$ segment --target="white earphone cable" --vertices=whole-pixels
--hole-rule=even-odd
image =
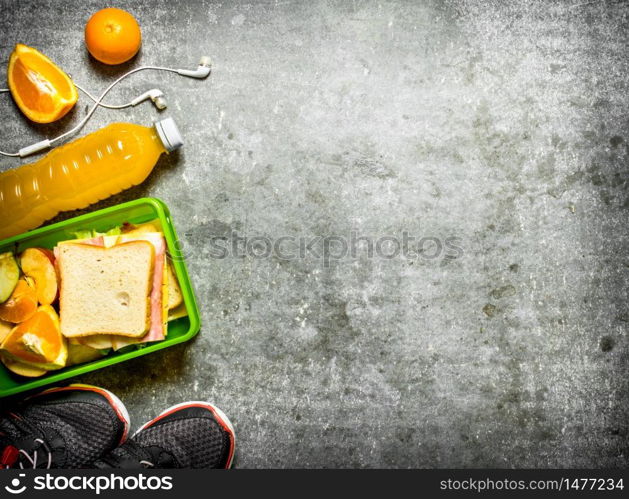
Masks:
[[[100,105],[105,96],[120,82],[127,77],[135,73],[145,70],[160,70],[164,71],[177,72],[177,70],[169,68],[153,66],[144,66],[131,70],[117,79],[105,89],[95,102],[94,106],[90,110],[83,120],[73,128],[67,132],[53,139],[49,139],[51,144],[55,143],[79,131],[85,125]]]
[[[117,105],[107,104],[100,101],[99,105],[104,108],[117,110],[118,109],[122,109],[130,107],[134,104],[131,102],[125,104]],[[82,92],[94,102],[98,102],[98,98],[96,97],[87,90],[77,83],[73,81],[74,85]],[[0,93],[9,92],[11,91],[8,89],[0,89]]]
[[[70,130],[48,141],[49,145],[56,143],[74,134],[84,127],[99,106],[111,109],[122,109],[134,105],[131,103],[120,105],[109,105],[102,102],[108,93],[120,82],[127,77],[135,73],[146,70],[151,70],[166,71],[175,73],[179,73],[181,70],[170,68],[155,66],[142,66],[126,73],[117,79],[104,90],[98,98],[97,98],[80,86],[74,83],[76,87],[86,94],[95,103],[84,118],[74,127]],[[20,157],[21,153],[8,153],[0,150],[0,155],[11,157]],[[0,89],[0,92],[9,92],[9,89]]]
[[[131,102],[125,104],[117,105],[108,104],[101,102],[98,104],[102,107],[109,109],[123,109],[132,106]],[[73,82],[75,86],[94,102],[98,102],[98,98],[96,97],[84,88],[77,83]]]

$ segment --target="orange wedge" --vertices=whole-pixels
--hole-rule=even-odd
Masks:
[[[63,117],[76,104],[78,97],[78,91],[69,76],[44,55],[35,49],[22,44],[17,44],[9,60],[8,75],[8,84],[12,95],[20,110],[31,120],[38,123],[51,123]]]
[[[58,369],[65,366],[67,358],[67,344],[60,331],[58,316],[53,308],[49,306],[41,306],[31,318],[15,326],[0,346],[0,353],[12,360],[44,369]]]
[[[34,315],[37,310],[38,301],[35,286],[25,278],[20,279],[11,296],[8,300],[0,305],[0,321],[12,323],[19,323],[27,320]]]

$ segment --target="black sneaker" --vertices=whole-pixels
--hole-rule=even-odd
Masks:
[[[186,402],[172,407],[141,427],[126,443],[95,464],[96,468],[113,468],[132,469],[151,468],[166,469],[183,468],[226,469],[231,467],[235,446],[235,434],[232,424],[221,410],[206,402]]]
[[[110,392],[101,388],[85,385],[69,385],[71,386],[50,389],[28,398],[12,410],[0,415],[0,468],[68,468],[73,469],[91,466],[97,460],[124,442],[127,437],[129,426],[128,413],[120,400]]]

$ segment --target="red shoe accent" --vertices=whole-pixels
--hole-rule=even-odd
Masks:
[[[0,458],[0,469],[7,469],[14,465],[17,460],[19,456],[19,450],[15,447],[11,445],[7,445],[4,449]]]

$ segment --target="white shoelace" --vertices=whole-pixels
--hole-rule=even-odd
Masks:
[[[37,464],[38,450],[33,450],[33,456],[31,457],[27,452],[20,448],[19,453],[22,455],[31,463],[33,469],[37,469]],[[48,450],[48,460],[47,464],[46,469],[50,469],[52,464],[52,453]],[[44,441],[38,438],[33,441],[40,444],[43,446],[45,445]],[[20,468],[24,470],[24,464],[20,461]]]

